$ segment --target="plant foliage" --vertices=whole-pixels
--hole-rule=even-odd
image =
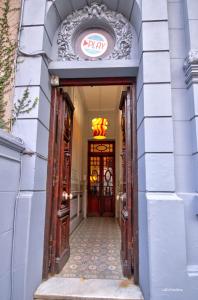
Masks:
[[[13,83],[13,79],[15,60],[15,53],[17,46],[16,41],[12,39],[12,34],[10,26],[10,13],[20,9],[15,8],[11,8],[11,0],[0,0],[1,5],[0,8],[0,128],[6,129],[10,125],[8,121],[5,120],[5,115],[7,103],[5,99],[6,94],[11,86],[12,81]],[[29,88],[27,87],[24,92],[22,98],[18,100],[15,104],[12,112],[12,116],[11,120],[13,125],[17,118],[18,118],[19,114],[23,114],[28,113],[35,107],[38,101],[38,98],[35,98],[33,102],[29,99]]]
[[[12,10],[10,8],[10,0],[4,0],[1,7],[0,8],[0,128],[5,128],[8,126],[8,122],[5,121],[5,116],[6,106],[7,104],[5,98],[5,94],[10,85],[12,81],[13,68],[15,57],[16,42],[12,40],[11,35],[9,23],[9,14]]]
[[[25,90],[21,99],[18,99],[17,103],[14,104],[13,114],[12,121],[12,125],[14,124],[20,114],[25,114],[30,112],[36,105],[39,99],[38,97],[35,98],[33,102],[32,101],[29,97],[29,89],[28,86]]]

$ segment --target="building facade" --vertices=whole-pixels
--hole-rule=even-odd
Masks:
[[[0,236],[1,256],[0,299],[10,299],[31,300],[36,289],[42,281],[44,248],[46,205],[48,156],[50,129],[50,107],[52,96],[52,86],[59,85],[57,80],[86,80],[106,78],[132,78],[136,80],[138,193],[139,285],[146,300],[180,300],[185,299],[194,300],[198,299],[198,231],[198,175],[197,171],[198,157],[198,38],[198,2],[194,0],[103,0],[99,1],[73,0],[23,0],[21,4],[21,24],[19,40],[19,59],[23,63],[18,63],[14,91],[14,102],[22,96],[25,88],[29,89],[31,99],[39,98],[38,105],[30,112],[19,116],[12,130],[12,135],[1,133],[0,139],[1,153],[1,174],[0,191],[2,196],[0,218],[3,222]],[[75,30],[76,40],[70,40],[77,23],[84,30],[96,29],[106,30],[115,41],[107,56],[101,56],[101,60],[86,60],[75,46],[80,37]],[[88,132],[86,120],[91,120],[94,113],[87,115],[81,106],[81,90],[66,88],[81,115],[76,122],[75,140],[73,147],[85,149],[84,143],[90,139],[90,132],[82,137],[81,131]],[[83,170],[79,171],[82,159],[76,154],[72,176],[73,190],[82,190],[84,200],[87,192],[83,190],[84,181]],[[72,209],[74,215],[72,229],[86,216],[86,210],[75,204]],[[116,29],[117,16],[125,24],[130,25],[130,34]],[[85,25],[82,21],[84,14],[91,17],[91,21]],[[110,138],[114,138],[117,131],[115,124]],[[115,28],[112,36],[110,28]],[[124,43],[116,44],[119,39]],[[114,122],[118,124],[116,115]],[[88,10],[95,5],[95,9]]]

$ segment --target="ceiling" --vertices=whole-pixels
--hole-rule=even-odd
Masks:
[[[121,97],[121,94],[124,89],[124,86],[96,86],[90,87],[92,86],[86,86],[88,87],[82,86],[84,87],[78,87],[79,91],[80,94],[84,101],[85,106],[88,111],[113,111],[118,109]]]

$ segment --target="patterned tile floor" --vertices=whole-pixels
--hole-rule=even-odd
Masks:
[[[124,278],[122,273],[120,259],[120,230],[119,226],[114,218],[88,218],[82,222],[75,232],[72,234],[70,242],[71,255],[66,265],[58,276],[61,277],[73,278],[96,279],[122,279]]]

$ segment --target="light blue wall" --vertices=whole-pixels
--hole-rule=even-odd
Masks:
[[[189,292],[188,294],[192,299],[196,299],[198,294],[196,286],[198,285],[198,257],[197,253],[198,245],[198,238],[197,234],[198,226],[198,218],[196,210],[197,204],[197,191],[198,193],[197,184],[197,156],[198,151],[197,148],[197,103],[198,99],[197,95],[198,91],[198,43],[197,39],[198,17],[198,1],[186,0],[180,2],[181,9],[183,9],[183,19],[177,19],[181,22],[178,27],[183,25],[186,43],[185,54],[187,66],[184,70],[186,87],[185,102],[186,103],[183,108],[177,116],[181,120],[181,124],[185,124],[182,143],[183,153],[183,163],[182,167],[183,173],[180,177],[181,185],[183,180],[183,188],[180,186],[179,195],[184,201],[185,216],[186,238],[187,264],[187,280],[189,288]]]
[[[17,235],[16,228],[16,223],[17,215],[20,210],[19,203],[20,169],[21,171],[21,158],[24,147],[22,141],[0,130],[0,251],[1,255],[0,260],[0,299],[4,300],[10,299],[11,294],[13,290],[15,282],[14,279],[16,273],[19,277],[20,272],[24,270],[24,262],[15,260],[16,242]]]
[[[25,156],[23,160],[21,190],[19,204],[20,202],[20,212],[17,221],[17,232],[18,232],[16,244],[18,251],[16,251],[16,260],[25,260],[25,267],[20,273],[15,276],[14,296],[13,300],[32,300],[33,295],[36,288],[42,280],[45,217],[47,166],[48,152],[49,121],[50,113],[51,89],[49,80],[48,63],[46,57],[30,55],[33,53],[40,51],[47,51],[51,46],[51,41],[45,26],[46,5],[46,1],[38,0],[33,1],[24,1],[24,11],[22,11],[22,26],[20,34],[20,50],[29,54],[30,56],[25,56],[21,55],[18,60],[23,62],[18,64],[16,77],[15,100],[21,98],[26,87],[29,87],[30,97],[32,101],[37,97],[39,98],[39,104],[28,114],[21,115],[17,121],[13,129],[13,133],[23,139],[28,149],[32,152],[31,156]]]
[[[16,226],[15,259],[20,270],[20,277],[16,271],[14,278],[14,300],[31,300],[34,291],[42,280],[42,266],[45,213],[49,123],[51,92],[49,72],[64,77],[79,77],[137,75],[138,163],[139,197],[139,233],[140,285],[146,300],[194,300],[198,298],[198,257],[197,253],[198,243],[198,218],[195,212],[197,201],[197,159],[198,155],[197,144],[197,118],[198,84],[195,67],[193,78],[186,83],[189,73],[183,71],[184,60],[190,50],[198,48],[197,40],[198,6],[197,0],[157,0],[127,1],[107,0],[103,1],[111,8],[121,12],[130,19],[136,31],[138,44],[138,57],[131,61],[103,64],[86,62],[83,66],[77,63],[63,63],[51,62],[46,58],[52,55],[51,49],[57,29],[64,18],[76,8],[81,8],[86,4],[86,0],[58,0],[54,1],[36,0],[25,1],[20,38],[20,49],[30,56],[21,56],[22,63],[18,64],[16,80],[15,100],[22,96],[25,87],[29,86],[31,99],[39,96],[39,103],[30,114],[20,116],[12,132],[23,139],[27,148],[31,149],[32,156],[23,156],[21,190]],[[7,280],[5,276],[2,292],[6,292]],[[34,55],[42,51],[47,55]]]

